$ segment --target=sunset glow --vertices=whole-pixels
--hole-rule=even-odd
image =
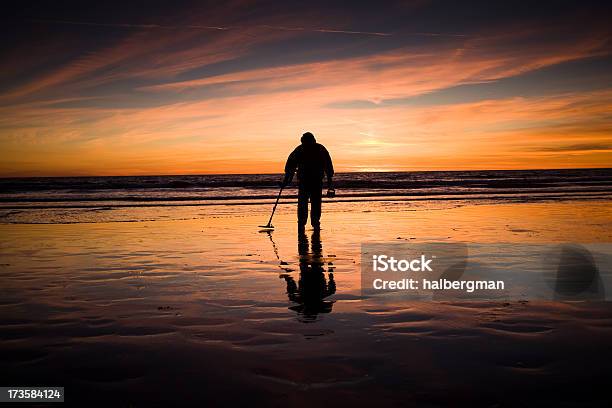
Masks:
[[[609,21],[595,9],[563,7],[553,11],[516,7],[502,19],[492,10],[463,10],[449,2],[444,19],[435,12],[441,6],[427,1],[389,3],[383,10],[374,4],[323,9],[320,4],[283,6],[237,1],[211,7],[130,9],[120,14],[108,10],[59,16],[51,10],[30,10],[7,27],[16,34],[16,41],[3,51],[0,86],[0,176],[113,175],[153,174],[280,173],[284,162],[304,131],[311,131],[331,151],[337,171],[609,167],[612,162],[612,62]]]

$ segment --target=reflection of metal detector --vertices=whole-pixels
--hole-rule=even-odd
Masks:
[[[279,262],[281,261],[280,258],[279,254],[278,249],[272,237],[272,231],[270,230],[266,231],[261,231],[264,232],[268,235],[268,236],[272,244],[274,253],[279,261]]]
[[[273,208],[272,213],[267,224],[268,225],[261,225],[258,227],[268,230],[273,230],[274,228],[271,223],[275,210],[277,206],[283,190],[284,186],[281,186],[280,190]]]
[[[289,267],[287,262],[281,260],[280,257],[278,248],[275,242],[272,237],[272,230],[265,230],[259,232],[265,232],[268,236],[272,244],[273,250],[277,259],[279,263],[278,267],[284,271],[286,273],[282,273],[279,277],[283,278],[286,274],[287,273],[294,271],[294,268]]]

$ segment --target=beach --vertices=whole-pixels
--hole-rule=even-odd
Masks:
[[[364,242],[503,242],[512,243],[611,242],[612,218],[609,199],[570,199],[528,202],[431,200],[409,201],[325,202],[320,235],[309,229],[298,237],[294,203],[281,203],[274,220],[275,230],[269,234],[256,227],[267,222],[271,204],[224,206],[129,207],[130,223],[125,208],[81,209],[66,223],[57,222],[58,212],[32,219],[38,222],[16,222],[0,224],[2,290],[0,300],[1,369],[4,383],[65,386],[67,403],[122,406],[169,405],[178,400],[189,405],[212,404],[216,406],[233,404],[369,406],[373,404],[446,406],[464,403],[476,406],[583,406],[586,393],[594,405],[604,400],[612,331],[612,307],[606,302],[504,301],[402,301],[360,296],[360,245]],[[306,283],[299,275],[315,251],[325,292],[314,304],[295,288]],[[97,222],[90,222],[96,212],[103,214]]]

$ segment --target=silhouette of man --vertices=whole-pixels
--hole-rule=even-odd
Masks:
[[[333,197],[334,192],[332,188],[332,179],[334,172],[332,161],[328,151],[324,146],[316,142],[314,135],[309,132],[305,132],[301,138],[301,145],[297,146],[289,156],[285,166],[285,176],[282,185],[285,186],[291,182],[297,169],[298,183],[298,224],[299,230],[303,230],[306,224],[308,216],[308,200],[312,206],[310,215],[311,225],[316,229],[320,228],[321,205],[323,182],[323,175],[327,177],[328,196]]]

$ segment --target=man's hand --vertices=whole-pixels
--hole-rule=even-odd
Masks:
[[[327,191],[326,196],[329,198],[334,198],[335,196],[335,190],[333,187],[332,177],[328,177],[327,180]]]

